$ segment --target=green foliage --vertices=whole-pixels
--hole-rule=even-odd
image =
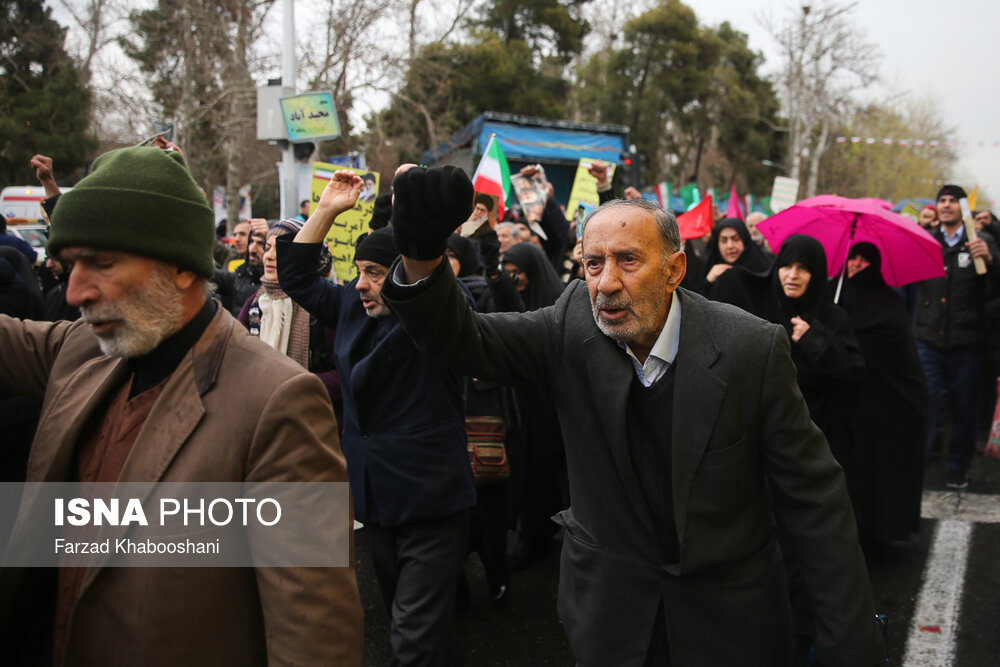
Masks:
[[[713,75],[714,98],[717,104],[714,115],[717,148],[728,164],[730,172],[713,174],[712,183],[727,184],[736,180],[742,191],[759,192],[770,191],[774,175],[772,170],[761,165],[762,158],[778,163],[785,156],[784,135],[776,130],[780,105],[771,82],[760,76],[759,71],[763,63],[762,55],[749,49],[747,35],[732,28],[727,21],[714,31],[724,45]]]
[[[407,73],[406,82],[391,104],[372,125],[379,125],[397,148],[397,159],[416,159],[421,151],[431,148],[487,110],[551,118],[564,118],[566,111],[564,104],[568,83],[561,78],[562,69],[546,59],[537,67],[533,61],[533,52],[525,42],[516,40],[506,43],[493,33],[479,32],[472,44],[433,43],[423,47]]]
[[[524,42],[532,51],[540,56],[555,56],[561,63],[566,63],[581,50],[583,39],[589,31],[589,25],[581,14],[582,7],[588,0],[495,0],[485,5],[481,18],[476,24],[499,35],[504,44],[509,45],[515,42]]]
[[[98,143],[88,130],[90,92],[80,81],[78,72],[64,50],[64,30],[51,17],[41,0],[0,0],[0,176],[5,184],[33,184],[36,180],[28,161],[37,152],[53,158],[57,179],[61,180],[83,167]]]
[[[581,117],[629,125],[632,139],[647,164],[644,182],[654,182],[663,179],[682,184],[697,179],[703,185],[727,185],[738,176],[742,187],[765,190],[769,175],[759,166],[760,159],[780,155],[776,134],[771,130],[779,105],[771,85],[757,73],[763,58],[748,48],[746,36],[725,23],[716,29],[701,27],[693,10],[678,0],[665,0],[625,24],[620,47],[594,56],[578,70],[580,82],[576,98]],[[702,158],[713,153],[722,157],[710,169],[705,166]]]

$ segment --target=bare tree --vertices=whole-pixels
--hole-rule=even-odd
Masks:
[[[855,105],[855,95],[876,81],[881,54],[877,47],[865,39],[864,32],[851,21],[850,14],[857,3],[841,4],[828,0],[821,0],[813,4],[801,5],[784,23],[776,24],[769,19],[759,19],[780,45],[784,60],[783,69],[778,82],[786,106],[785,111],[789,121],[789,175],[800,180],[806,175],[805,197],[816,195],[821,157],[832,143],[831,128],[845,120]]]
[[[370,107],[378,106],[378,100],[401,99],[425,120],[429,134],[436,137],[435,121],[427,105],[420,100],[407,97],[401,90],[406,74],[423,45],[447,39],[456,33],[476,0],[374,0],[364,5],[346,0],[334,0],[324,3],[325,21],[315,23],[306,29],[300,44],[307,47],[299,52],[300,78],[310,90],[331,89],[340,114],[345,119],[357,101],[362,100]],[[371,128],[377,137],[379,127]]]
[[[148,134],[151,121],[154,117],[148,86],[134,62],[125,57],[118,45],[118,40],[128,32],[128,4],[120,0],[60,0],[55,5],[57,17],[68,27],[67,46],[84,82],[88,85],[92,93],[91,116],[91,129],[101,142],[101,148],[105,149],[133,142],[141,135]]]

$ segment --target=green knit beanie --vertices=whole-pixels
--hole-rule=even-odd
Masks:
[[[47,254],[54,257],[64,247],[79,246],[116,250],[160,260],[209,279],[214,275],[213,251],[215,242],[214,215],[204,196],[190,174],[181,153],[153,147],[129,147],[108,152],[97,158],[90,173],[68,192],[61,195],[52,214]]]

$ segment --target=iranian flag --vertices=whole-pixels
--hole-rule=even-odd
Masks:
[[[498,206],[497,219],[502,221],[505,210],[505,205],[511,186],[509,167],[503,152],[494,133],[490,140],[472,179],[475,192],[492,195],[498,197]]]

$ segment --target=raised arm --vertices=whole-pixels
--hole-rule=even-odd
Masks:
[[[349,171],[343,170],[335,173],[324,189],[316,208],[302,228],[296,235],[294,239],[294,243],[319,243],[324,240],[334,220],[342,213],[353,208],[356,203],[362,188],[362,179],[356,174]]]
[[[394,180],[393,228],[396,244],[402,256],[402,264],[407,282],[411,284],[430,275],[442,261],[447,239],[469,216],[472,210],[473,188],[468,176],[457,167],[448,166],[438,169],[428,169],[404,165],[397,170]]]

